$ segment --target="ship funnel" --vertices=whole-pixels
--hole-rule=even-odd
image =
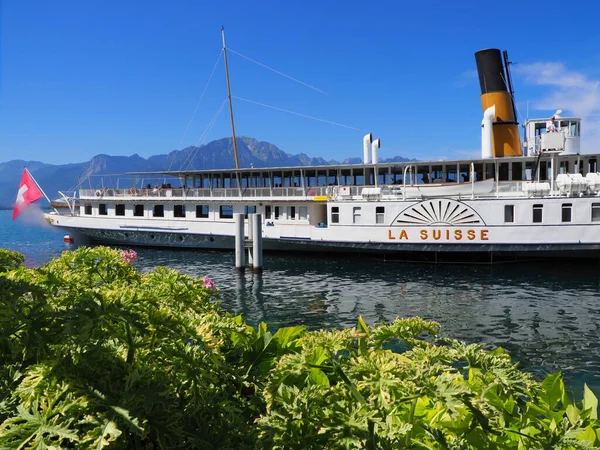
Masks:
[[[380,148],[381,140],[379,139],[377,139],[372,142],[372,162],[373,164],[377,164],[378,162],[378,149]]]
[[[475,53],[475,57],[481,90],[482,111],[486,112],[490,107],[495,106],[495,114],[492,125],[492,136],[493,144],[492,157],[515,156],[523,156],[522,148],[519,136],[518,123],[516,119],[515,107],[513,98],[510,74],[506,52],[504,52],[504,64],[500,49],[486,49]]]
[[[365,135],[363,139],[363,150],[364,164],[369,164],[370,162],[370,146],[373,141],[371,132],[370,134]]]

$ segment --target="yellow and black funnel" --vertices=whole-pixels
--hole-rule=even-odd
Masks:
[[[508,156],[523,156],[522,148],[519,136],[518,124],[516,120],[515,107],[512,94],[508,88],[512,91],[510,83],[510,77],[506,52],[504,63],[499,49],[485,49],[475,53],[475,57],[481,90],[482,111],[484,111],[491,106],[495,105],[495,118],[493,124],[493,156],[497,157]]]

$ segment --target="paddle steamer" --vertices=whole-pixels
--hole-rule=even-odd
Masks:
[[[234,214],[261,214],[264,250],[369,253],[388,258],[396,257],[440,262],[457,260],[495,262],[555,256],[597,259],[600,255],[600,177],[597,154],[580,154],[580,118],[561,116],[559,110],[552,118],[528,119],[524,127],[524,142],[520,139],[507,54],[493,48],[475,53],[480,83],[483,115],[481,126],[482,157],[473,160],[419,161],[399,163],[379,163],[378,158],[379,140],[373,140],[370,134],[363,138],[363,163],[350,165],[189,170],[131,174],[139,181],[134,186],[116,189],[80,189],[78,207],[46,214],[48,223],[72,234],[76,242],[82,238],[96,242],[128,245],[234,249]],[[166,180],[161,188],[147,182],[158,177]],[[233,131],[233,142],[237,162],[236,139]]]

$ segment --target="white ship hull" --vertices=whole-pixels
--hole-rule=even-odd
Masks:
[[[232,213],[241,215],[248,206],[256,208],[255,212],[263,217],[262,229],[263,249],[270,251],[333,252],[358,254],[367,253],[389,258],[436,261],[453,260],[510,260],[561,255],[565,257],[600,258],[600,222],[591,222],[592,210],[600,206],[600,199],[596,196],[568,198],[560,195],[547,197],[511,196],[500,197],[498,193],[491,196],[462,200],[460,195],[449,197],[377,201],[341,197],[317,202],[306,198],[271,200],[249,198],[243,201],[200,197],[176,198],[173,193],[159,200],[145,193],[120,197],[113,193],[114,197],[82,199],[81,211],[74,215],[50,213],[45,216],[50,223],[74,235],[75,240],[124,245],[234,250],[235,223],[233,218],[219,218],[220,204],[233,204]],[[96,206],[85,215],[85,204],[97,206],[101,201],[109,205],[119,202],[125,206],[124,217],[113,216],[99,217]],[[159,202],[166,202],[165,214],[173,213],[175,204],[181,204],[186,212],[184,217],[151,217],[151,206]],[[539,223],[532,223],[531,211],[542,205],[545,220]],[[195,207],[199,204],[207,204],[208,217],[195,218]],[[135,204],[147,204],[145,217],[132,217]],[[515,217],[527,220],[506,223],[505,210],[508,204],[514,212]],[[571,205],[572,217],[569,223],[562,222],[564,205]],[[288,216],[291,207],[297,211],[305,207],[305,216]],[[281,208],[281,215],[275,220],[274,208]],[[338,223],[332,218],[335,210],[340,217]],[[377,219],[378,211],[383,211],[383,219]],[[361,218],[353,217],[358,210]],[[250,226],[246,223],[246,236]]]

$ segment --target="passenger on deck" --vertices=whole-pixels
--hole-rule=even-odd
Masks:
[[[555,120],[555,116],[552,116],[546,123],[546,132],[556,132]]]

